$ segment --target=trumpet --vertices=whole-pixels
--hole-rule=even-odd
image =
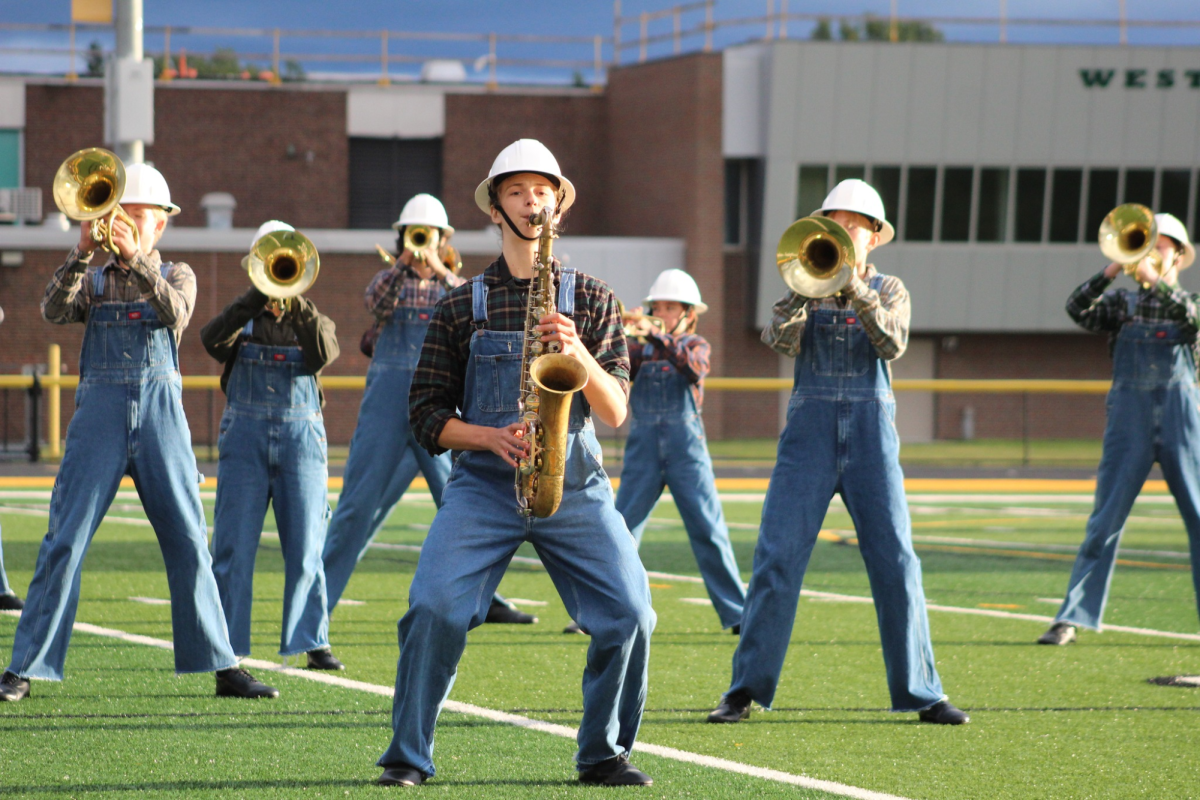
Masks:
[[[290,307],[292,298],[300,296],[312,286],[319,272],[319,257],[317,249],[307,237],[296,231],[275,231],[258,238],[243,262],[252,283],[257,289],[270,298],[272,303],[285,311]]]
[[[429,248],[438,248],[440,241],[440,230],[434,227],[425,225],[406,225],[403,237],[403,248],[412,252],[415,259],[419,261],[425,261],[425,250]]]
[[[851,279],[857,258],[853,241],[843,226],[827,217],[809,216],[792,223],[782,235],[777,248],[777,266],[786,286],[799,295],[811,298],[825,298],[839,293]]]
[[[140,234],[134,221],[119,204],[126,185],[125,167],[119,157],[107,149],[93,147],[80,150],[68,157],[59,167],[53,179],[53,194],[56,205],[67,217],[79,221],[92,221],[91,236],[101,247],[114,254],[118,252],[112,237],[115,220],[121,219],[132,229],[136,248],[141,249]]]
[[[643,320],[647,320],[651,326],[665,332],[665,322],[660,318],[638,311],[626,310],[623,303],[618,300],[619,311],[622,319],[624,333],[627,337],[643,343],[647,338],[638,331],[638,324]]]
[[[1103,254],[1113,262],[1122,265],[1125,274],[1135,278],[1138,264],[1149,256],[1154,273],[1161,275],[1162,270],[1162,257],[1156,247],[1158,236],[1158,227],[1152,211],[1142,204],[1127,203],[1114,208],[1102,221],[1098,235],[1099,246]],[[1149,284],[1142,283],[1143,287],[1149,288]]]

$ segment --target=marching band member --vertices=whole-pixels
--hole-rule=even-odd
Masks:
[[[201,339],[208,353],[224,366],[220,385],[228,400],[220,425],[218,478],[212,543],[213,567],[235,655],[246,658],[251,652],[251,614],[254,565],[268,503],[273,507],[284,561],[283,617],[279,653],[286,658],[306,652],[309,669],[338,670],[345,668],[330,652],[322,553],[329,516],[327,446],[322,410],[324,400],[318,376],[340,353],[334,322],[320,312],[311,299],[299,295],[281,303],[253,285],[202,328]],[[257,230],[252,245],[270,233],[295,231],[292,225],[270,220]],[[275,688],[263,687],[262,696],[278,697]]]
[[[138,245],[133,228],[120,217],[113,222],[112,239],[117,253],[100,266],[90,265],[96,247],[89,222],[83,221],[80,240],[49,283],[41,306],[44,319],[54,324],[85,323],[75,413],[68,428],[65,451],[52,494],[49,528],[40,548],[25,607],[14,635],[12,661],[0,681],[0,700],[17,701],[29,695],[29,677],[60,681],[78,602],[83,557],[125,474],[131,476],[162,550],[170,593],[175,666],[177,673],[217,672],[218,694],[253,697],[262,685],[236,664],[212,571],[191,437],[183,409],[177,347],[194,307],[197,280],[188,264],[164,262],[156,247],[170,216],[179,212],[163,176],[151,166],[128,165],[122,204],[141,236]]]
[[[461,266],[457,252],[447,242],[454,232],[441,201],[428,194],[417,194],[406,203],[396,223],[398,260],[377,274],[365,292],[365,302],[375,318],[372,361],[345,469],[343,488],[330,525],[324,552],[328,613],[336,608],[355,568],[419,470],[424,476],[437,506],[451,469],[449,452],[433,456],[417,443],[408,421],[409,388],[434,307],[447,292],[465,282],[456,273]],[[518,611],[497,595],[489,606],[487,622],[532,623],[536,618]],[[408,226],[425,226],[438,231],[437,241],[416,252],[404,246]]]
[[[893,711],[918,711],[920,721],[944,724],[965,724],[970,718],[947,701],[935,666],[918,558],[911,545],[911,525],[900,466],[889,361],[902,355],[906,347],[911,309],[908,294],[900,279],[880,274],[864,260],[869,251],[890,241],[894,234],[877,191],[859,179],[839,182],[815,214],[828,217],[846,228],[853,241],[857,261],[852,279],[839,296],[815,300],[792,292],[779,301],[761,339],[776,351],[795,358],[794,386],[766,498],[730,687],[707,721],[728,724],[748,718],[752,699],[769,708],[775,694],[792,631],[804,574],[832,495],[839,493],[853,519],[875,602]]]
[[[24,604],[20,598],[14,591],[10,585],[7,578],[4,567],[2,542],[0,542],[0,610],[21,610]],[[2,308],[0,308],[0,324],[4,319],[4,313]]]
[[[1093,511],[1086,525],[1086,534],[1074,564],[1065,597],[1052,626],[1037,640],[1042,644],[1063,645],[1076,641],[1078,625],[1099,631],[1126,520],[1155,461],[1159,463],[1182,516],[1188,535],[1194,564],[1200,559],[1200,389],[1197,385],[1197,332],[1200,327],[1200,307],[1195,296],[1178,287],[1178,273],[1193,263],[1195,251],[1184,225],[1172,214],[1155,214],[1159,235],[1155,244],[1162,268],[1156,272],[1149,255],[1135,267],[1140,290],[1108,289],[1123,267],[1114,262],[1074,291],[1067,302],[1066,311],[1084,330],[1107,333],[1114,362],[1112,387],[1108,396],[1108,414]],[[1200,603],[1200,569],[1191,572]]]
[[[635,333],[645,344],[632,343],[630,351],[632,387],[630,393],[631,428],[628,436],[616,505],[639,546],[649,514],[667,486],[678,507],[710,599],[724,628],[739,630],[745,595],[716,488],[702,420],[703,380],[709,369],[710,344],[695,332],[698,316],[707,310],[695,280],[683,270],[672,269],[662,272],[653,283],[646,299],[651,315],[663,321],[661,330],[645,315],[634,323]]]
[[[586,369],[587,384],[571,403],[561,504],[551,517],[522,516],[514,489],[514,467],[529,453],[519,409],[528,297],[541,228],[528,220],[544,208],[552,209],[555,223],[574,201],[575,189],[542,143],[524,138],[503,149],[476,191],[476,203],[502,231],[502,255],[482,275],[451,291],[435,309],[411,386],[410,421],[419,443],[432,453],[454,450],[459,454],[422,550],[410,591],[410,608],[398,624],[400,649],[393,709],[393,739],[378,763],[386,769],[378,781],[385,785],[419,785],[434,774],[432,743],[437,716],[453,681],[469,630],[483,622],[489,601],[515,551],[524,540],[533,543],[569,611],[591,634],[583,683],[583,714],[576,757],[581,783],[611,785],[651,784],[651,779],[628,763],[645,702],[650,632],[654,624],[647,577],[631,537],[615,506],[590,417],[592,411],[609,425],[618,426],[625,416],[629,363],[617,302],[609,288],[598,280],[555,265],[557,313],[543,315],[528,333],[554,343]]]

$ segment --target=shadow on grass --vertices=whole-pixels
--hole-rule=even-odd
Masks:
[[[220,792],[242,792],[254,790],[301,790],[313,788],[344,789],[359,789],[375,785],[374,778],[366,779],[281,780],[256,780],[240,781],[218,780],[211,781],[191,780],[136,783],[96,783],[74,784],[67,782],[57,785],[0,787],[0,795],[87,794],[133,793],[151,791],[189,793]],[[529,787],[583,786],[574,780],[520,780],[512,779],[457,781],[437,779],[436,785],[448,788],[476,786],[483,787],[500,787],[504,786]]]

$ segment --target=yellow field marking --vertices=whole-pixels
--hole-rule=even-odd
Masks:
[[[670,584],[660,584],[650,583],[649,587],[653,589],[669,589],[674,587]]]
[[[1013,610],[1022,608],[1025,606],[1017,604],[987,603],[981,603],[976,607],[983,608],[1000,609]]]

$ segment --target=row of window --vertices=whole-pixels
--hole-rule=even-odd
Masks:
[[[1200,221],[1200,184],[1191,168],[1127,168],[932,166],[803,165],[799,167],[796,218],[806,216],[819,207],[831,186],[850,177],[867,180],[879,191],[899,241],[1063,243],[1094,242],[1103,217],[1119,203],[1138,202],[1157,211],[1171,213],[1186,223],[1194,236]]]

